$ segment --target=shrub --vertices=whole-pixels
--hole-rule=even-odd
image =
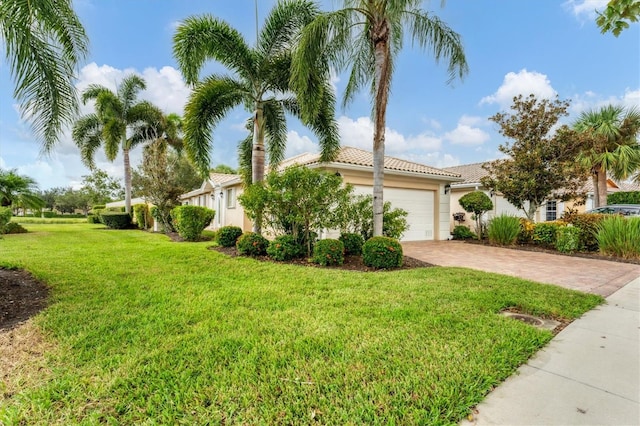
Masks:
[[[7,234],[13,234],[28,233],[27,229],[26,229],[18,223],[14,222],[8,222],[2,229],[2,233]]]
[[[556,234],[558,229],[565,224],[561,222],[549,221],[547,222],[542,222],[534,224],[533,237],[533,241],[537,244],[547,247],[555,248],[556,238]]]
[[[535,227],[535,223],[527,218],[519,218],[520,226],[520,230],[517,238],[518,242],[523,244],[530,243],[533,239],[533,234]]]
[[[267,248],[267,253],[272,259],[280,261],[286,261],[303,256],[305,252],[305,248],[291,235],[282,235],[277,237],[272,241],[269,244]]]
[[[266,238],[257,233],[251,232],[246,232],[241,235],[236,242],[236,246],[238,254],[248,256],[258,256],[265,255],[269,242]]]
[[[463,225],[458,225],[456,226],[455,226],[452,233],[453,239],[458,240],[464,240],[476,238],[476,234],[470,230],[467,226]]]
[[[600,223],[608,216],[601,214],[590,214],[576,214],[566,215],[563,217],[563,221],[579,229],[580,233],[580,245],[582,249],[589,251],[598,251],[598,242],[596,237]]]
[[[149,208],[147,204],[137,204],[133,206],[134,216],[136,220],[137,226],[140,229],[150,229],[153,225],[153,219],[150,212]]]
[[[596,236],[601,253],[610,254],[626,258],[640,258],[640,218],[635,217],[627,218],[616,215],[607,217],[599,224]]]
[[[101,215],[103,215],[101,214],[107,210],[105,209],[93,209],[92,212],[95,222],[89,222],[92,223],[103,223]],[[89,217],[88,215],[88,220],[90,220]]]
[[[131,227],[131,216],[126,213],[105,211],[100,214],[101,222],[106,226],[111,229],[127,229]]]
[[[366,195],[350,195],[348,201],[344,202],[340,209],[335,212],[335,226],[345,233],[359,233],[365,241],[373,236],[373,196],[368,194]],[[392,208],[391,202],[385,202],[383,206],[383,228],[382,232],[385,237],[400,239],[409,227],[407,220],[408,212],[399,208]]]
[[[241,228],[236,226],[225,226],[220,228],[217,232],[217,242],[220,246],[227,247],[232,247],[236,245],[237,239],[241,236],[243,232]]]
[[[501,214],[501,215],[494,217],[490,222],[488,226],[488,235],[490,242],[500,245],[513,245],[516,241],[520,232],[520,220],[518,217],[505,214]]]
[[[325,239],[317,242],[314,248],[312,261],[323,266],[342,265],[344,262],[344,255],[345,247],[342,241],[335,239]]]
[[[96,224],[101,223],[99,215],[94,213],[89,213],[87,216],[87,222],[92,224]]]
[[[106,205],[93,205],[91,208],[93,213],[96,209],[105,209],[106,207]]]
[[[640,191],[628,191],[626,192],[619,192],[613,193],[608,195],[607,200],[607,205],[616,204],[640,204]]]
[[[459,204],[466,212],[473,213],[476,224],[476,232],[479,240],[481,239],[484,233],[482,219],[482,215],[493,208],[493,203],[487,194],[481,191],[475,191],[466,194],[459,199]]]
[[[571,225],[567,225],[559,228],[556,234],[556,248],[559,252],[566,253],[572,253],[581,250],[580,237],[580,229],[576,227]]]
[[[366,241],[363,246],[363,261],[366,266],[373,267],[379,269],[388,269],[402,266],[403,256],[402,248],[400,244],[397,240],[387,237],[373,237]]]
[[[354,233],[342,233],[338,239],[343,243],[345,251],[345,255],[361,255],[364,242],[362,235]]]
[[[57,216],[56,212],[52,211],[44,211],[46,212],[42,212],[42,217],[45,218],[53,218]]]
[[[183,206],[178,206],[171,210],[172,223],[179,235],[184,239],[188,241],[197,241],[200,237],[203,230],[208,226],[215,216],[215,211],[202,206],[182,205]]]
[[[12,216],[12,212],[11,208],[7,207],[0,207],[0,230],[4,229],[4,228],[10,221]]]

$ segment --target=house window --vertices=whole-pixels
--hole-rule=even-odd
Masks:
[[[227,208],[235,208],[236,201],[235,198],[235,193],[234,189],[227,189],[226,192],[226,204]]]
[[[546,210],[546,221],[552,221],[556,220],[557,216],[557,202],[555,201],[547,201]]]

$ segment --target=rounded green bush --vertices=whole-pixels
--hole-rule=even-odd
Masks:
[[[4,229],[4,226],[9,223],[13,214],[11,208],[7,207],[0,207],[0,230]]]
[[[400,244],[397,240],[391,238],[378,236],[379,237],[373,237],[366,241],[363,246],[363,261],[366,266],[372,267],[378,269],[389,269],[402,266],[403,256],[402,246]]]
[[[258,256],[265,255],[269,242],[268,240],[259,234],[252,232],[246,232],[239,237],[236,243],[238,254],[246,256]]]
[[[558,229],[556,235],[556,248],[559,252],[566,253],[572,253],[581,250],[580,241],[580,229],[576,227],[571,225],[567,225]]]
[[[472,239],[476,238],[476,234],[470,230],[467,226],[463,225],[459,225],[455,226],[452,232],[453,239],[458,240],[463,240]]]
[[[102,223],[106,226],[111,229],[127,229],[131,227],[131,216],[126,213],[104,211],[100,215]]]
[[[236,245],[237,239],[241,236],[243,232],[241,228],[237,226],[225,226],[220,228],[217,232],[217,242],[220,246],[227,247],[232,247]]]
[[[342,233],[338,239],[344,244],[345,255],[361,255],[364,242],[364,238],[360,234],[352,233]]]
[[[312,261],[323,266],[342,265],[344,262],[344,255],[345,247],[342,241],[334,239],[325,239],[317,242],[314,247]]]
[[[9,222],[4,226],[3,230],[2,230],[4,234],[14,234],[27,233],[28,231],[23,226],[18,223],[14,222]]]
[[[280,261],[285,261],[301,257],[304,253],[304,247],[291,235],[282,235],[277,237],[272,241],[270,243],[267,249],[267,253],[272,259]]]
[[[202,206],[182,205],[171,210],[171,216],[173,225],[181,237],[188,241],[196,241],[199,239],[202,232],[210,223],[213,219],[215,215],[215,211]]]
[[[101,223],[100,220],[100,216],[97,214],[89,213],[87,216],[87,222],[93,224],[97,224]]]

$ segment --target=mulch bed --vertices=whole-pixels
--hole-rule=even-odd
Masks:
[[[9,330],[37,313],[45,308],[48,294],[48,289],[45,284],[39,281],[25,271],[4,269],[0,268],[0,331]]]
[[[283,264],[292,264],[307,267],[314,267],[334,269],[365,272],[375,272],[386,271],[369,267],[364,264],[361,256],[346,256],[343,265],[337,266],[322,266],[309,261],[307,258],[294,259],[286,262],[276,261],[267,256],[259,256],[253,258],[262,261]],[[404,255],[402,267],[393,269],[394,270],[401,270],[425,267],[431,267],[435,265],[410,257]],[[239,256],[235,247],[222,247],[218,246],[209,248],[232,257]]]

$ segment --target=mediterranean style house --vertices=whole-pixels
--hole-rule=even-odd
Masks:
[[[391,202],[392,207],[405,209],[408,213],[409,228],[404,235],[402,241],[445,240],[450,238],[450,187],[461,180],[458,173],[435,168],[429,166],[392,157],[385,157],[384,200]],[[236,199],[243,192],[243,184],[240,176],[212,173],[199,188],[181,196],[182,203],[209,207],[217,211],[212,226],[213,230],[228,225],[240,226],[245,232],[251,230],[253,224],[245,215],[242,207]],[[320,155],[307,153],[285,160],[277,167],[281,170],[294,165],[300,165],[341,175],[345,183],[353,184],[355,194],[371,194],[373,179],[373,156],[371,152],[351,147],[342,147],[334,162],[320,163]],[[325,231],[321,237],[337,237],[336,231]]]

